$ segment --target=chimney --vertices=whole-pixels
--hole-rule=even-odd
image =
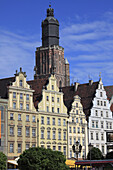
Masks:
[[[93,80],[89,80],[89,85],[92,85],[93,84]]]
[[[75,82],[74,85],[74,91],[77,91],[78,87],[78,85],[81,83]]]

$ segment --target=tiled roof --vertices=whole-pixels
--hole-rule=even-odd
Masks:
[[[8,86],[13,82],[15,81],[15,77],[12,77],[8,78],[0,79],[0,97],[6,99],[8,98],[8,92],[7,89],[8,91],[7,86]]]
[[[104,88],[105,88],[108,99],[109,101],[113,95],[113,86],[104,86]]]
[[[36,80],[27,81],[27,83],[32,87],[30,88],[34,90],[33,99],[34,105],[36,109],[38,104],[42,98],[42,89],[46,87],[45,86],[48,84],[49,80],[48,82],[48,77],[43,77],[45,78],[40,78]]]
[[[74,90],[74,86],[75,88],[74,84],[73,86],[63,87],[62,90],[64,93],[64,102],[68,109],[69,112],[71,109],[72,102],[74,101],[74,96],[77,95],[81,98],[81,102],[83,106],[83,110],[87,117],[88,116],[90,115],[90,110],[92,106],[92,102],[96,92],[97,87],[98,89],[98,83],[100,82],[95,82],[91,85],[88,84],[90,83],[82,84],[78,85],[77,91]]]

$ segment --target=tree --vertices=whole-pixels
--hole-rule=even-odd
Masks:
[[[3,152],[0,152],[0,170],[2,170],[6,169],[6,165],[7,157]]]
[[[90,159],[93,160],[99,160],[103,159],[103,156],[101,151],[99,151],[101,150],[95,147],[93,147],[89,152],[87,156],[87,159],[90,160]],[[90,156],[90,151],[91,153],[91,159]]]
[[[52,169],[57,170],[69,170],[69,169],[66,165],[65,163],[66,159],[62,152],[56,151],[52,151],[51,149],[47,149],[38,147],[34,148],[30,148],[27,150],[26,150],[21,154],[19,159],[18,162],[19,169],[21,170],[25,169],[23,170],[54,170]]]
[[[107,152],[106,159],[113,159],[113,151],[112,151],[108,153]]]

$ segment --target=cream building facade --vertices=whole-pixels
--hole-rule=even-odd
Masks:
[[[17,72],[17,70],[15,76],[15,80],[8,88],[8,99],[9,97],[8,104],[8,157],[9,159],[13,159],[19,156],[24,150],[30,148],[28,147],[33,147],[37,146],[37,134],[38,126],[37,128],[38,111],[37,113],[33,103],[33,94],[34,90],[31,90],[30,85],[27,84],[26,79],[26,73],[21,71],[23,70],[20,67],[20,72]]]
[[[69,116],[70,114],[69,118],[68,127],[68,156],[70,158],[75,157],[76,159],[76,155],[77,154],[73,153],[72,147],[74,144],[76,148],[76,142],[78,141],[80,146],[81,143],[82,147],[81,153],[79,153],[78,157],[79,159],[86,158],[88,151],[88,138],[87,134],[88,136],[87,129],[87,123],[85,115],[83,111],[83,108],[81,103],[81,99],[77,94],[75,97],[74,95],[74,100],[72,104],[71,110]]]
[[[39,103],[38,105],[39,121],[39,146],[47,148],[51,148],[53,150],[57,150],[63,152],[66,157],[67,157],[67,121],[68,117],[67,110],[66,106],[64,105],[63,98],[63,94],[59,89],[57,86],[57,84],[56,79],[54,75],[51,75],[51,77],[49,77],[49,82],[46,86],[42,91],[42,99]]]

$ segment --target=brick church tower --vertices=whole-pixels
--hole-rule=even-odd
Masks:
[[[41,77],[45,77],[47,75],[54,74],[56,77],[58,86],[61,87],[68,86],[70,85],[70,81],[69,64],[67,60],[68,59],[64,59],[64,48],[60,46],[59,45],[59,24],[58,20],[54,18],[54,9],[50,8],[52,7],[50,5],[49,8],[47,10],[47,16],[45,20],[43,21],[42,22],[42,46],[37,48],[36,49],[36,64],[34,68],[35,73],[34,75],[34,79],[37,79]]]

